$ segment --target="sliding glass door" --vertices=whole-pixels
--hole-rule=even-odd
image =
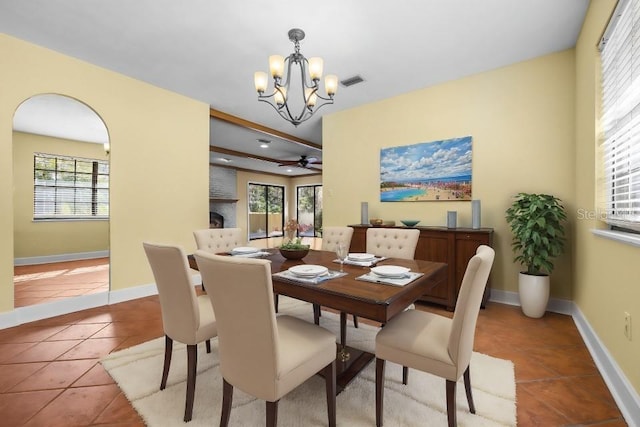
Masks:
[[[300,225],[299,235],[303,237],[314,237],[319,236],[319,231],[322,226],[322,185],[311,185],[307,186],[301,186],[297,187],[297,205],[296,212],[298,221]]]
[[[284,224],[284,187],[275,185],[249,183],[248,187],[249,199],[248,209],[249,227],[249,240],[282,236]]]

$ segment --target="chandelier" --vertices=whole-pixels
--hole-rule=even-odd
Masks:
[[[334,102],[333,98],[337,90],[338,80],[336,75],[326,75],[324,83],[326,96],[322,96],[319,92],[319,83],[322,77],[323,69],[323,59],[318,57],[306,58],[300,52],[299,42],[306,36],[303,30],[295,28],[288,32],[289,39],[294,43],[295,52],[285,58],[279,55],[270,55],[269,60],[270,73],[273,78],[273,91],[268,95],[264,95],[268,85],[267,73],[259,71],[254,74],[254,81],[259,101],[265,102],[272,106],[281,117],[296,126],[312,117],[314,113],[323,106]],[[292,81],[292,72],[298,70],[301,86],[290,86]]]

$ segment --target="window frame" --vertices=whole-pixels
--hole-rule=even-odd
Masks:
[[[602,132],[599,142],[600,160],[598,204],[601,212],[599,218],[607,224],[611,230],[632,233],[640,233],[640,66],[634,65],[640,62],[640,50],[633,44],[634,34],[636,39],[640,36],[638,12],[640,7],[636,2],[621,0],[614,11],[598,47],[600,52],[602,101],[600,113]]]
[[[65,155],[36,152],[33,156],[33,222],[50,221],[65,221],[108,220],[110,213],[110,166],[108,160],[96,159]],[[79,170],[79,163],[91,163],[91,172]],[[82,205],[89,205],[90,214],[80,213]],[[47,159],[53,160],[54,168],[38,166],[47,163]],[[91,191],[90,199],[82,200],[82,193]],[[60,213],[63,209],[72,206],[72,213]],[[52,176],[48,180],[42,180],[41,176],[48,173]],[[73,183],[62,178],[64,176],[73,176]],[[73,161],[73,170],[63,167]],[[65,192],[67,197],[72,196],[73,200],[62,200]],[[53,199],[48,193],[53,188]],[[107,213],[100,213],[105,207]],[[86,185],[79,185],[83,181]],[[90,186],[86,184],[90,181]]]

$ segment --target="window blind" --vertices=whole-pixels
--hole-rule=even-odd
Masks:
[[[602,206],[604,210],[603,218],[609,225],[640,231],[640,1],[620,1],[600,45],[602,74],[602,118],[601,123],[603,134],[601,146],[602,160]]]
[[[71,218],[75,219],[94,218],[109,218],[109,163],[104,161],[38,153],[34,154],[34,195],[33,204],[35,220],[58,219]]]

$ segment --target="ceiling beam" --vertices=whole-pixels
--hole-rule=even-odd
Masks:
[[[315,149],[322,150],[322,146],[295,136],[276,130],[254,122],[211,108],[210,109],[210,117],[216,118],[233,124],[254,130],[295,143],[310,147]]]
[[[210,163],[211,166],[233,169],[246,172],[267,175],[275,176],[279,177],[296,178],[312,176],[322,176],[322,172],[314,172],[302,175],[298,175],[292,176],[284,173],[280,174],[272,172],[267,172],[250,169],[229,165]]]
[[[269,158],[267,157],[256,155],[244,152],[237,151],[220,147],[210,145],[209,148],[210,152],[213,152],[223,154],[231,155],[239,157],[243,157],[255,159],[280,164],[281,160]]]

